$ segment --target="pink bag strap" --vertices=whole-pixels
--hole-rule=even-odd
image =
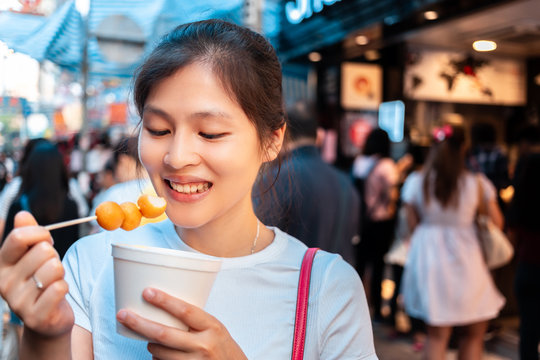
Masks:
[[[303,259],[300,271],[296,309],[295,325],[292,356],[292,360],[302,360],[304,355],[304,351],[308,305],[310,282],[310,278],[313,261],[316,253],[319,249],[317,248],[308,248],[303,258]]]

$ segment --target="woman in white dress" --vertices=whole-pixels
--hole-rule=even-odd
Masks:
[[[495,286],[485,263],[475,230],[474,221],[477,211],[480,194],[487,206],[489,215],[497,226],[502,227],[503,219],[497,204],[494,186],[482,175],[476,175],[465,170],[465,133],[462,127],[446,126],[435,131],[436,142],[431,151],[422,175],[411,179],[414,183],[409,185],[412,190],[404,200],[408,210],[410,225],[414,228],[409,256],[405,265],[402,287],[406,311],[412,316],[424,320],[427,325],[428,334],[425,359],[444,359],[453,326],[464,326],[459,345],[459,359],[480,359],[483,352],[483,337],[489,320],[497,316],[505,301]]]

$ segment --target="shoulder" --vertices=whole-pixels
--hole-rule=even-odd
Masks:
[[[20,188],[22,180],[18,175],[17,177],[13,178],[11,182],[7,183],[1,193],[1,197],[2,199],[16,196]]]
[[[418,171],[415,171],[410,174],[406,178],[401,191],[401,198],[406,202],[411,201],[414,196],[421,188],[424,176],[422,172]]]
[[[359,281],[359,277],[355,269],[338,254],[330,253],[323,250],[318,250],[313,263],[313,271],[322,274],[323,278],[332,282],[338,279],[342,280],[351,284],[349,281]]]

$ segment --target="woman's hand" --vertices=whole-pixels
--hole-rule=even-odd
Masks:
[[[38,224],[31,214],[23,211],[18,213],[14,220],[14,230],[9,234],[0,250],[0,295],[6,300],[10,307],[23,321],[26,329],[36,337],[42,336],[50,339],[64,335],[71,331],[74,321],[73,311],[64,297],[68,291],[68,286],[64,279],[64,270],[57,253],[53,247],[50,233]]]
[[[153,355],[153,359],[221,359],[225,360],[248,359],[239,346],[232,338],[225,327],[215,318],[201,309],[156,289],[147,288],[143,293],[144,299],[151,304],[164,310],[173,315],[189,327],[189,332],[162,325],[141,317],[128,310],[120,310],[117,315],[117,319],[125,326],[150,339],[148,350]]]

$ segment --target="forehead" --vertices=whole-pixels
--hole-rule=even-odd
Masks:
[[[210,65],[199,63],[193,63],[177,69],[174,73],[158,82],[151,88],[145,102],[145,106],[150,102],[162,101],[166,102],[168,99],[180,104],[187,104],[204,98],[206,102],[232,106],[241,107],[233,93],[230,91],[228,86],[224,86],[222,79],[215,73]]]

